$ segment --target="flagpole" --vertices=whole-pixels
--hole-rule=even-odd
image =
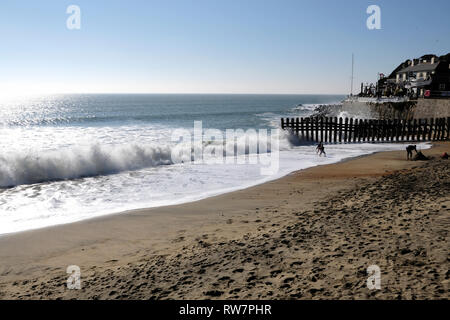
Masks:
[[[351,96],[353,96],[353,88],[354,72],[354,55],[352,52],[352,68],[351,83]]]

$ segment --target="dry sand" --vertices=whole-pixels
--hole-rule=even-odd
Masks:
[[[450,162],[438,159],[439,154],[450,151],[450,143],[440,143],[424,154],[434,156],[433,160],[425,162],[406,161],[406,152],[384,152],[335,164],[311,168],[262,185],[188,204],[141,210],[0,237],[0,299],[211,299],[433,299],[449,299],[449,292]],[[81,270],[81,290],[66,289],[66,267],[77,264]],[[368,266],[374,264],[381,268],[381,290],[369,290],[366,285]]]

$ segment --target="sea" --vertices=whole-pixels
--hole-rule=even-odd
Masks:
[[[300,169],[337,162],[347,158],[388,150],[405,149],[403,144],[325,144],[326,157],[318,157],[314,144],[308,143],[280,129],[280,117],[305,117],[311,115],[318,106],[339,104],[345,97],[337,95],[269,95],[213,94],[66,94],[0,99],[0,235],[68,223],[135,209],[157,207],[185,203],[249,187],[279,178]],[[260,135],[248,135],[228,141],[225,131],[239,129],[245,133],[266,134],[277,141],[275,150],[273,141],[267,148],[244,148],[240,154],[233,146],[229,154],[226,146],[247,142]],[[276,155],[277,163],[275,169],[268,173],[260,169],[266,165],[259,160],[263,153]],[[194,157],[195,125],[202,139],[200,145],[210,151],[202,158]],[[174,149],[188,151],[180,154],[188,156],[174,161]],[[210,129],[217,134],[203,136]],[[204,161],[209,156],[215,156],[213,161]],[[183,138],[176,138],[181,131]],[[182,144],[185,149],[177,149]]]

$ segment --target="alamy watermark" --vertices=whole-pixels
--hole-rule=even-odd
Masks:
[[[80,290],[81,288],[81,271],[79,266],[75,265],[69,265],[66,270],[66,273],[70,274],[70,275],[67,280],[67,288],[71,290]]]
[[[367,28],[370,30],[380,30],[381,28],[381,8],[377,5],[371,5],[367,7],[366,13],[370,15],[367,19],[366,24]]]
[[[74,4],[67,6],[66,12],[69,16],[66,21],[66,25],[67,29],[72,30],[81,30],[81,10],[79,6]],[[369,30],[381,30],[381,10],[380,6],[376,5],[371,5],[367,7],[366,12],[369,16],[366,21],[366,25]]]
[[[277,173],[279,169],[279,129],[271,129],[269,134],[269,130],[265,129],[248,129],[245,131],[242,129],[227,129],[224,131],[217,129],[209,129],[203,130],[202,121],[194,121],[194,128],[193,132],[187,129],[177,129],[172,132],[171,141],[176,145],[172,148],[171,155],[171,159],[174,164],[180,163],[191,162],[198,164],[256,164],[260,165],[260,171],[261,175],[273,175]]]
[[[381,288],[381,270],[379,266],[375,265],[370,265],[367,269],[367,273],[369,276],[367,280],[367,288],[370,290],[380,290]]]
[[[77,30],[81,29],[81,10],[79,6],[77,5],[69,5],[66,10],[66,13],[70,15],[67,19],[66,21],[66,25],[67,29],[72,30]]]

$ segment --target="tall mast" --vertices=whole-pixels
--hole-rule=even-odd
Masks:
[[[351,82],[351,95],[353,95],[353,88],[354,72],[354,55],[352,52],[352,67]]]

